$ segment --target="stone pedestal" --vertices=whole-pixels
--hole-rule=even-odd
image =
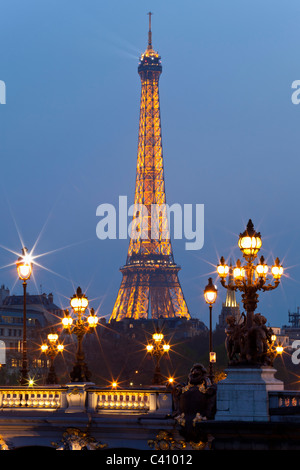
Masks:
[[[91,386],[96,385],[93,383],[85,382],[78,382],[74,383],[69,383],[65,385],[68,387],[67,398],[67,402],[68,408],[64,411],[67,413],[81,413],[86,411],[86,398],[87,394],[86,389]]]
[[[277,372],[273,367],[247,368],[233,367],[226,370],[227,378],[217,383],[217,409],[215,417],[215,421],[269,421],[269,406],[268,391],[279,391],[284,389],[284,383],[273,376]]]

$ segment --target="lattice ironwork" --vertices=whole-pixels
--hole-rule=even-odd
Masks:
[[[141,94],[138,147],[136,180],[133,218],[131,228],[131,237],[128,250],[126,265],[120,269],[123,277],[110,320],[121,320],[125,318],[139,319],[144,318],[162,318],[180,317],[191,318],[188,309],[178,277],[179,266],[174,263],[167,213],[163,161],[159,92],[159,78],[162,71],[160,56],[152,47],[151,14],[149,14],[148,46],[145,53],[141,55],[138,71],[141,79]]]

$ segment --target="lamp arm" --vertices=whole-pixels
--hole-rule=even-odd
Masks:
[[[260,288],[264,291],[270,291],[276,289],[280,283],[280,281],[279,280],[275,280],[274,283],[274,285],[270,283],[271,284],[265,285],[264,285]]]
[[[239,288],[238,285],[228,284],[227,284],[225,279],[221,278],[220,281],[221,285],[225,288],[229,290],[233,290],[235,291]]]

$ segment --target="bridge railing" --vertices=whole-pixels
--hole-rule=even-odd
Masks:
[[[295,391],[277,391],[269,392],[269,413],[271,417],[277,417],[277,418],[281,417],[292,416],[296,417],[296,416],[300,417],[300,391]]]
[[[60,410],[67,413],[88,411],[98,413],[139,413],[153,413],[157,412],[169,414],[172,410],[172,396],[169,390],[161,388],[128,389],[112,390],[105,388],[97,387],[86,384],[73,383],[65,386],[0,387],[0,410],[5,411],[18,409],[19,410],[39,410],[50,411]]]
[[[7,389],[0,388],[0,406],[2,409],[25,408],[41,408],[54,409],[61,408],[64,402],[63,397],[64,391],[59,388],[51,388],[51,389],[27,387],[22,388],[16,387],[11,387]]]

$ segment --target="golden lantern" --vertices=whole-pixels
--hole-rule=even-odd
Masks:
[[[75,313],[80,313],[78,314],[84,313],[86,309],[88,306],[89,302],[87,298],[82,292],[81,288],[79,287],[78,286],[76,293],[72,297],[70,301],[70,304],[73,309]]]
[[[242,252],[245,257],[256,257],[256,255],[262,246],[262,242],[260,233],[255,231],[252,221],[250,219],[244,232],[240,234],[238,245]]]
[[[266,278],[266,276],[268,272],[268,265],[263,261],[265,261],[263,256],[261,256],[260,261],[260,262],[256,267],[256,272],[259,277]]]
[[[96,327],[98,322],[98,318],[95,313],[93,307],[90,312],[90,314],[87,318],[87,321],[90,327],[94,328]]]
[[[42,352],[46,352],[48,349],[48,345],[45,343],[44,342],[41,346],[41,350]]]
[[[212,352],[212,350],[209,355],[209,361],[212,363],[216,363],[216,352]]]
[[[234,279],[239,280],[243,280],[245,277],[245,270],[241,265],[241,263],[239,259],[238,258],[236,265],[236,266],[233,270],[233,275]]]
[[[222,256],[220,260],[220,264],[217,267],[217,271],[220,277],[222,278],[226,278],[229,272],[229,267],[225,262],[225,260],[223,256]]]
[[[30,278],[32,271],[32,260],[29,254],[28,253],[27,248],[24,247],[22,250],[23,254],[21,257],[19,257],[16,263],[17,270],[19,278],[24,281],[28,280]]]
[[[271,269],[272,274],[274,278],[274,279],[279,280],[281,277],[283,273],[283,269],[281,265],[280,266],[280,261],[278,257],[277,257],[274,264]]]
[[[217,290],[216,286],[214,286],[212,282],[212,278],[209,278],[208,283],[204,290],[204,296],[206,303],[210,304],[211,305],[216,301],[217,295]]]
[[[54,343],[56,342],[58,338],[58,334],[54,333],[49,333],[48,336],[47,336],[50,343]]]
[[[62,320],[63,328],[68,329],[66,328],[70,328],[73,322],[72,316],[71,318],[68,308],[64,312],[64,318]]]
[[[162,333],[154,333],[152,336],[153,340],[157,342],[159,342],[163,340],[164,336]]]

